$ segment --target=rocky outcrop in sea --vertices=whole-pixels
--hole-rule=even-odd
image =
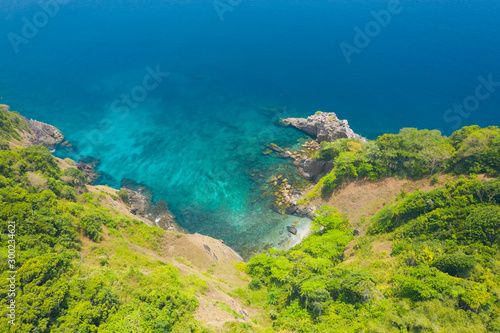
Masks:
[[[27,123],[31,133],[26,133],[26,140],[32,145],[40,145],[50,149],[52,149],[57,145],[64,141],[64,136],[60,130],[54,126],[35,120],[26,118],[21,116]]]
[[[319,111],[312,115],[306,118],[288,118],[282,119],[283,123],[294,127],[316,138],[318,143],[325,141],[332,142],[338,139],[347,138],[351,138],[365,141],[366,139],[355,133],[349,126],[347,120],[341,120],[332,112],[328,113]]]
[[[320,148],[319,142],[332,142],[336,140],[345,138],[354,139],[367,142],[367,139],[355,133],[349,126],[347,120],[339,120],[335,113],[318,112],[306,118],[288,118],[282,119],[283,123],[296,128],[314,137],[317,140],[306,142],[299,151],[295,152],[286,151],[285,154],[294,159],[294,165],[297,166],[297,171],[300,176],[309,181],[316,182],[324,175],[332,170],[333,166],[332,161],[322,161],[312,158],[314,152]]]
[[[128,198],[132,214],[146,218],[150,223],[149,224],[156,226],[168,231],[177,232],[181,231],[180,228],[175,221],[175,216],[170,211],[166,202],[160,199],[156,204],[152,200],[152,193],[150,189],[143,185],[134,182],[130,180],[124,179],[122,182],[121,190],[128,192]]]
[[[97,158],[88,157],[88,158],[83,159],[79,160],[78,165],[77,163],[76,168],[82,172],[87,179],[89,185],[90,184],[94,184],[97,179],[101,176],[100,172],[96,172],[95,169],[100,162]]]

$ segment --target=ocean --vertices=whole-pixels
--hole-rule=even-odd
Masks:
[[[339,119],[347,119],[355,132],[372,139],[383,133],[396,133],[403,127],[438,129],[447,134],[465,125],[499,125],[500,93],[500,2],[491,0],[477,1],[340,1],[216,0],[212,1],[128,0],[120,1],[21,0],[0,2],[0,101],[26,116],[55,125],[62,130],[75,149],[71,152],[58,150],[55,155],[77,159],[89,156],[100,158],[101,183],[117,188],[125,178],[147,185],[155,194],[154,199],[167,201],[179,224],[190,232],[197,232],[221,239],[244,255],[272,246],[290,247],[304,236],[310,220],[273,213],[264,194],[267,180],[278,172],[298,182],[293,165],[274,153],[266,154],[266,144],[275,143],[282,147],[292,147],[308,137],[295,129],[279,127],[278,118],[294,116],[306,117],[318,110],[337,113]],[[284,228],[297,221],[300,236],[289,235]]]

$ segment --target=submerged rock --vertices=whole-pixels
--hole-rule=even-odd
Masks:
[[[292,234],[295,235],[297,235],[297,229],[295,227],[291,226],[287,226],[287,231]]]
[[[279,153],[283,153],[284,151],[284,149],[283,149],[274,143],[269,144],[271,145],[266,145],[266,147]]]
[[[326,141],[328,142],[332,142],[338,139],[347,138],[352,138],[365,141],[367,140],[355,133],[349,126],[347,120],[342,120],[338,119],[335,113],[330,113],[318,112],[306,118],[286,118],[282,120],[284,123],[303,131],[308,134],[314,136],[318,142]]]

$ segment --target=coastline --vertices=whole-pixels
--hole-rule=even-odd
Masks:
[[[301,242],[311,231],[311,222],[314,217],[316,206],[296,204],[307,195],[303,190],[310,187],[323,174],[329,171],[328,167],[315,165],[316,161],[310,157],[319,149],[321,140],[333,141],[341,137],[348,137],[361,138],[350,129],[346,121],[340,121],[334,113],[317,113],[307,118],[290,118],[298,121],[299,125],[284,119],[280,121],[301,130],[316,139],[300,141],[296,146],[284,149],[271,142],[266,145],[268,149],[262,153],[267,154],[271,151],[286,159],[292,159],[296,170],[288,171],[288,176],[279,173],[279,169],[275,170],[261,188],[266,189],[260,197],[270,203],[269,209],[282,216],[282,220],[276,220],[271,232],[260,231],[262,236],[255,238],[261,245],[254,244],[239,254],[249,258],[254,252],[253,247],[260,248],[257,252],[271,248],[282,250],[287,250]],[[175,217],[168,209],[168,204],[162,200],[154,203],[152,191],[142,184],[138,184],[132,181],[123,180],[121,189],[113,189],[107,186],[100,185],[89,188],[91,192],[104,191],[113,196],[117,196],[126,192],[128,204],[120,208],[120,212],[138,219],[151,226],[156,226],[168,231],[187,234],[192,234],[176,222]],[[37,144],[47,147],[53,154],[62,149],[70,150],[74,148],[69,141],[65,140],[63,133],[54,126],[20,116],[28,125],[29,131],[21,131],[22,140],[13,145],[27,146]],[[84,172],[89,184],[93,184],[100,176],[96,169],[99,163],[97,159],[89,158],[77,162],[68,158],[64,159],[54,156],[62,168],[74,167]],[[310,123],[314,123],[312,131]],[[267,228],[263,225],[257,228]],[[307,126],[306,130],[300,126]],[[290,228],[296,230],[291,233]]]
[[[112,197],[119,197],[119,192],[127,191],[128,195],[134,202],[134,206],[126,204],[120,200],[109,200],[108,205],[122,214],[140,220],[148,225],[159,227],[167,231],[192,235],[197,233],[190,233],[175,221],[175,217],[168,209],[168,204],[160,200],[162,212],[156,213],[158,205],[152,201],[153,194],[146,186],[132,182],[125,183],[118,189],[112,188],[106,185],[91,185],[100,177],[99,173],[95,170],[99,162],[91,157],[77,162],[69,158],[61,159],[53,154],[60,150],[73,148],[71,142],[67,141],[62,132],[54,126],[25,117],[18,113],[14,112],[27,125],[25,130],[18,131],[20,135],[20,140],[13,139],[9,141],[9,147],[28,147],[34,145],[40,145],[46,147],[54,157],[61,169],[76,168],[83,172],[89,183],[85,186],[90,193],[106,193]],[[300,220],[299,232],[298,236],[282,232],[289,237],[288,242],[283,241],[278,245],[278,249],[287,249],[299,243],[310,230],[310,221],[288,216],[286,225],[291,225],[293,220]],[[270,244],[279,242],[280,234],[271,235],[262,238]],[[2,105],[3,109],[12,112],[7,105]],[[212,237],[205,236],[218,241],[223,242]],[[269,248],[263,244],[263,249]],[[162,220],[167,220],[163,224]]]

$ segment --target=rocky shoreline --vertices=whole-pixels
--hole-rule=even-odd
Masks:
[[[290,157],[294,159],[294,165],[297,166],[299,175],[309,181],[316,182],[325,174],[332,170],[333,166],[332,161],[322,161],[312,158],[312,154],[321,148],[320,142],[332,142],[343,138],[354,139],[361,141],[367,142],[368,140],[353,131],[348,124],[347,120],[340,120],[334,112],[327,113],[319,111],[312,115],[306,118],[288,118],[282,119],[283,123],[296,128],[314,137],[315,141],[306,142],[300,149],[297,154],[293,154],[287,151]]]
[[[280,120],[285,124],[296,128],[316,138],[316,142],[320,143],[324,141],[328,142],[332,142],[336,140],[346,138],[355,139],[363,141],[366,141],[366,139],[355,133],[350,127],[347,120],[340,120],[335,113],[331,112],[330,113],[318,111],[316,113],[306,118],[285,118]]]
[[[244,171],[257,184],[251,190],[256,190],[260,187],[261,195],[259,200],[266,200],[272,210],[284,216],[289,215],[314,219],[316,207],[310,205],[303,205],[298,203],[304,196],[303,190],[307,187],[303,182],[311,184],[316,182],[333,168],[332,162],[315,160],[313,157],[323,141],[330,142],[343,138],[351,138],[359,140],[367,140],[352,131],[346,120],[339,120],[334,113],[326,113],[318,112],[306,118],[291,118],[281,119],[282,123],[296,128],[314,137],[293,148],[284,149],[273,143],[269,143],[262,148],[264,156],[270,154],[286,159],[293,159],[292,166],[287,163],[270,167],[266,171],[260,166],[253,165]],[[129,180],[123,180],[121,188],[117,193],[128,208],[130,213],[149,225],[156,226],[169,231],[187,233],[175,222],[175,217],[169,209],[167,203],[161,200],[156,203],[152,201],[153,194],[146,186]],[[59,145],[66,148],[71,148],[71,144],[65,140],[61,131],[55,127],[35,120],[22,117],[31,131],[23,133],[24,145],[40,145],[52,149]],[[98,159],[89,157],[71,165],[81,171],[87,179],[89,184],[93,184],[101,175],[95,170],[99,163]],[[287,234],[296,235],[298,226],[293,224],[286,227]]]
[[[41,122],[32,119],[28,119],[22,116],[19,117],[24,120],[25,120],[29,128],[31,133],[25,133],[24,138],[29,144],[34,145],[40,145],[45,147],[49,149],[54,149],[56,146],[64,141],[64,136],[60,130],[54,126]]]
[[[82,159],[76,164],[76,168],[82,172],[85,176],[87,180],[90,185],[94,184],[96,180],[100,178],[101,175],[100,172],[95,171],[96,168],[100,162],[99,159],[91,157],[87,157],[89,158]]]
[[[274,151],[278,153],[280,157],[293,159],[293,165],[297,167],[297,174],[307,181],[315,183],[319,181],[321,177],[331,171],[333,167],[332,161],[321,161],[313,158],[314,153],[321,148],[320,142],[332,142],[339,139],[346,138],[367,141],[365,138],[355,133],[349,126],[347,120],[339,120],[335,113],[326,113],[318,111],[313,115],[306,118],[287,118],[281,119],[282,123],[296,128],[315,138],[315,140],[310,140],[306,141],[297,149],[284,149],[272,143],[268,145],[269,151]],[[268,181],[273,187],[270,192],[274,195],[275,200],[271,207],[275,212],[302,217],[314,218],[316,207],[309,205],[301,205],[296,203],[305,196],[301,190],[292,186],[288,179],[278,174]]]
[[[152,200],[153,194],[151,190],[144,185],[135,182],[130,180],[124,179],[122,182],[120,192],[127,192],[127,199],[132,214],[143,217],[148,220],[150,225],[156,226],[168,231],[177,232],[184,232],[182,228],[176,223],[174,214],[169,210],[168,205],[165,201],[160,199],[158,202],[154,203]]]
[[[152,200],[153,194],[146,186],[127,180],[123,180],[121,190],[127,193],[127,199],[125,203],[130,207],[130,212],[148,225],[156,226],[168,231],[186,233],[176,222],[174,215],[170,211],[166,202],[160,199],[156,204]],[[20,134],[23,140],[20,145],[26,146],[39,145],[47,148],[53,150],[59,145],[66,148],[71,148],[72,146],[65,138],[62,132],[55,126],[48,124],[19,115],[20,118],[26,122],[29,131],[23,130]],[[89,185],[92,185],[102,175],[95,169],[101,161],[92,157],[88,157],[77,162],[71,161],[68,166],[76,168],[82,172],[86,178]]]

